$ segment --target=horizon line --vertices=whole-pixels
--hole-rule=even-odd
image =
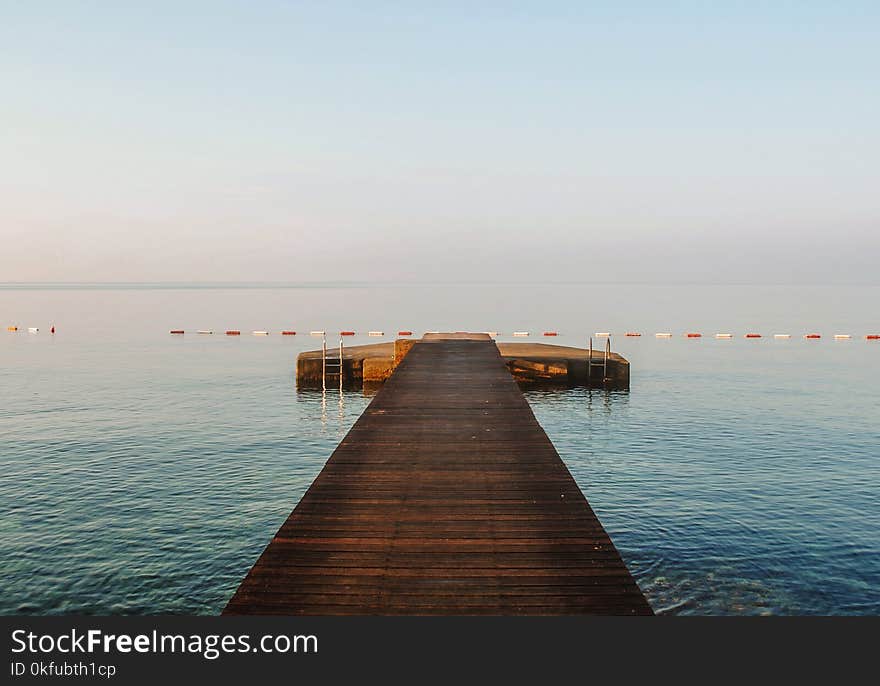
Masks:
[[[625,286],[629,285],[674,286],[695,285],[704,286],[786,286],[790,287],[829,286],[860,286],[875,287],[880,286],[880,282],[858,281],[841,281],[837,280],[818,283],[814,281],[745,281],[725,280],[713,281],[686,279],[678,280],[617,280],[484,280],[468,279],[452,281],[446,280],[391,279],[387,280],[356,280],[175,280],[103,281],[99,280],[79,281],[73,280],[51,281],[0,281],[0,288],[67,287],[104,287],[123,286],[146,287],[201,287],[205,288],[240,287],[265,288],[280,287],[306,287],[323,286],[350,287],[404,285],[432,285],[457,286],[476,285],[569,286],[578,285],[601,286]]]

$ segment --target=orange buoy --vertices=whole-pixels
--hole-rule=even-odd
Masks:
[[[745,338],[761,338],[762,336],[761,334],[757,333],[747,333],[746,335],[745,333]]]
[[[185,333],[184,330],[171,330],[170,333],[173,334],[183,334]]]
[[[558,332],[554,331],[547,331],[542,334],[545,336],[558,336]]]
[[[281,335],[286,336],[291,336],[296,335],[296,332],[291,330],[286,330],[281,332]]]
[[[228,330],[224,333],[228,336],[238,336],[242,333],[238,330]]]
[[[703,334],[699,333],[693,332],[691,333],[686,333],[686,337],[689,338],[701,338]]]
[[[812,334],[807,334],[803,337],[806,339],[820,339],[822,335],[815,333],[810,333]]]
[[[354,336],[356,332],[352,331],[341,331],[340,334],[340,336]]]
[[[413,335],[413,332],[411,331],[399,331],[398,334],[398,336],[409,336]]]

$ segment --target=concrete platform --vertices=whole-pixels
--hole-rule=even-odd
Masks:
[[[515,380],[524,385],[581,386],[629,389],[630,367],[628,360],[613,351],[608,358],[607,382],[603,384],[602,368],[594,366],[589,376],[587,363],[589,351],[584,348],[538,343],[515,342],[496,342],[497,348]],[[399,339],[393,342],[343,347],[343,386],[348,389],[361,388],[365,385],[384,382],[413,346],[419,344],[419,339]],[[297,359],[297,386],[305,389],[322,387],[322,355],[321,350],[302,352]],[[426,334],[422,340],[492,340],[487,334]],[[604,351],[593,349],[593,360],[596,365],[603,361]],[[334,379],[328,386],[337,386],[339,382]]]

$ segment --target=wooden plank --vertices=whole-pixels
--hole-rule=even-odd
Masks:
[[[247,575],[225,609],[226,614],[336,615],[343,614],[651,614],[651,609],[602,526],[539,424],[488,335],[429,336],[415,344],[334,452],[328,462]]]

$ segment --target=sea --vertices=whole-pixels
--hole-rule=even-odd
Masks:
[[[880,615],[880,341],[865,340],[880,329],[880,286],[515,283],[307,283],[0,284],[0,614],[217,614],[371,398],[360,391],[297,389],[295,375],[296,354],[321,346],[310,330],[325,330],[332,346],[340,329],[357,331],[349,345],[393,339],[398,331],[496,331],[504,341],[515,331],[530,331],[530,341],[585,347],[596,332],[611,332],[612,347],[632,363],[629,391],[573,389],[526,390],[526,398],[657,613],[675,615]]]

